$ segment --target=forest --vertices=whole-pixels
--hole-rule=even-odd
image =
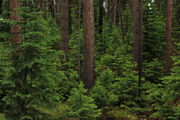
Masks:
[[[180,0],[0,0],[0,120],[180,120],[180,18]]]

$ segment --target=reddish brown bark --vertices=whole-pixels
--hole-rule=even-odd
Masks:
[[[170,70],[172,66],[171,55],[172,57],[172,22],[173,6],[173,0],[167,0],[166,3],[166,39],[165,50],[166,48],[165,53],[165,73],[168,75],[170,72]]]
[[[19,13],[20,6],[20,2],[16,0],[10,0],[9,3],[10,15],[10,19],[17,22],[18,23],[17,24],[11,26],[11,40],[14,45],[17,45],[18,50],[19,49],[19,45],[21,42],[21,37],[20,33],[21,29],[20,24],[19,26],[18,22],[19,22],[21,21],[21,17],[18,15]]]
[[[85,67],[84,72],[85,70],[84,77],[84,83],[86,88],[89,89],[93,86],[94,82],[94,40],[95,42],[94,33],[94,0],[84,0],[83,10],[84,10],[83,22],[84,26],[84,63]]]
[[[134,0],[132,6],[133,4],[133,18],[134,36],[133,49],[133,53],[134,59],[137,64],[137,70],[139,73],[138,72],[139,78],[139,87],[140,85],[142,73],[142,0]]]
[[[70,35],[71,30],[70,17],[70,1],[68,0],[61,0],[60,6],[61,8],[60,7],[61,11],[60,23],[61,33],[61,50],[62,50],[66,53],[68,53],[69,49],[68,43]]]

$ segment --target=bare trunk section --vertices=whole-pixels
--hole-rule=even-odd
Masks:
[[[40,9],[43,13],[45,9],[45,0],[40,0]]]
[[[81,52],[82,54],[81,49],[82,42],[81,37],[81,28],[82,14],[82,0],[78,0],[78,23],[77,21],[78,25],[78,30],[79,34],[78,39],[79,37],[78,44],[79,53],[78,57],[79,55],[78,63],[78,67],[79,81],[80,81],[82,77],[81,73],[82,73],[81,69],[82,71],[81,67],[82,67]]]
[[[55,17],[55,5],[54,0],[49,0],[49,12],[51,13],[52,17]]]
[[[22,21],[21,20],[21,18],[19,14],[20,10],[21,4],[19,0],[9,0],[10,19],[11,20],[17,22],[15,25],[11,25],[11,29],[10,27],[11,33],[11,41],[13,45],[14,45],[17,52],[17,54],[13,54],[13,59],[14,63],[13,65],[16,71],[15,71],[13,75],[14,77],[13,81],[14,79],[15,86],[13,90],[14,91],[19,91],[21,90],[23,85],[21,84],[23,83],[21,77],[19,73],[19,66],[17,64],[19,57],[19,55],[25,54],[21,51],[21,49],[20,45],[22,41],[20,31],[21,33],[21,28],[18,22]],[[20,97],[16,97],[15,100],[18,105],[19,107],[20,105],[20,109],[24,111],[26,110],[25,105],[25,101]]]
[[[133,53],[134,59],[137,64],[137,68],[139,79],[139,88],[141,84],[142,70],[142,0],[134,0],[133,3],[133,19],[134,35],[133,49]]]
[[[117,21],[119,24],[121,31],[121,37],[124,42],[125,40],[125,30],[124,23],[125,21],[123,19],[123,10],[124,10],[123,6],[127,5],[125,3],[125,5],[120,1],[118,1],[118,8],[117,15],[118,15],[117,19],[118,17]]]
[[[94,0],[84,0],[83,10],[84,10],[83,22],[84,26],[84,62],[85,66],[83,67],[85,67],[84,80],[85,87],[88,89],[91,89],[94,83],[94,46],[95,42],[94,33]]]
[[[115,25],[117,24],[117,8],[118,10],[117,3],[119,1],[115,0],[109,0],[107,1],[108,7],[107,11],[108,10],[107,12],[108,16],[108,20],[110,20],[114,26]]]
[[[61,0],[60,6],[61,12],[60,22],[61,34],[61,50],[62,50],[66,53],[68,53],[69,49],[68,43],[71,30],[70,21],[70,1],[68,0]]]
[[[170,70],[172,66],[171,55],[172,57],[172,22],[173,6],[173,0],[166,0],[166,36],[165,51],[165,74],[167,74],[167,76],[170,72]]]
[[[20,2],[19,2],[16,0],[10,0],[9,4],[10,14],[10,19],[17,22],[18,23],[17,24],[11,26],[11,40],[14,45],[16,45],[17,50],[19,49],[19,45],[21,42],[21,37],[20,33],[21,29],[20,25],[18,24],[19,21],[20,23],[21,19],[19,15],[18,16],[20,7]]]
[[[103,4],[104,0],[99,0],[99,34],[102,34],[103,30],[103,21],[104,13],[104,9]]]

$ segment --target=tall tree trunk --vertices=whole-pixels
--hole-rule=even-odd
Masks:
[[[45,0],[40,0],[40,9],[43,13],[45,9]]]
[[[103,4],[104,0],[99,0],[99,34],[102,34],[103,30],[103,23],[104,9]]]
[[[116,25],[117,23],[117,2],[119,1],[115,0],[109,0],[107,1],[108,7],[108,11],[107,12],[108,16],[108,20],[112,22],[113,25]]]
[[[139,73],[138,72],[139,80],[139,86],[141,85],[142,69],[142,0],[134,0],[133,3],[133,18],[134,34],[133,50],[133,53],[134,59],[137,64],[137,69]]]
[[[78,43],[79,56],[78,54],[79,57],[78,62],[78,67],[79,81],[80,81],[82,77],[81,73],[83,72],[81,71],[82,69],[81,70],[82,64],[81,55],[82,53],[81,48],[82,44],[81,35],[81,28],[82,14],[82,0],[78,0],[78,20],[77,18],[78,22],[77,20],[78,26],[78,33],[79,31],[78,40],[79,38]]]
[[[124,42],[125,40],[124,41],[125,38],[125,30],[124,23],[125,21],[123,19],[123,13],[125,6],[124,8],[122,7],[126,5],[125,3],[125,5],[120,1],[118,1],[118,8],[117,12],[118,18],[117,16],[117,21],[119,24],[121,31],[121,37]]]
[[[2,6],[3,0],[0,0],[0,16],[2,13]]]
[[[69,49],[68,43],[70,35],[71,30],[70,19],[70,14],[71,16],[70,11],[70,0],[61,0],[60,6],[61,8],[61,15],[60,20],[61,36],[61,50],[62,50],[66,53],[68,53]]]
[[[21,91],[22,89],[22,85],[23,87],[22,82],[23,84],[21,77],[21,75],[19,73],[19,66],[17,65],[18,59],[20,54],[24,54],[23,53],[21,50],[20,45],[22,41],[20,31],[21,33],[21,28],[18,22],[19,22],[21,21],[21,18],[19,14],[20,10],[21,4],[19,0],[9,0],[10,19],[11,20],[15,21],[16,22],[17,22],[15,25],[12,25],[10,31],[11,29],[11,41],[12,43],[15,47],[18,54],[14,54],[13,57],[14,63],[13,65],[16,71],[15,71],[13,75],[15,86],[13,90],[14,92]],[[25,106],[25,101],[20,97],[16,97],[16,100],[15,100],[18,105],[22,111],[25,111],[26,107]]]
[[[12,25],[11,28],[11,40],[14,45],[16,45],[16,48],[19,49],[19,45],[21,42],[21,38],[20,34],[21,28],[19,24],[18,23],[19,21],[20,23],[21,19],[19,15],[18,16],[20,7],[20,2],[19,2],[16,0],[10,0],[9,3],[10,15],[10,19],[17,22],[17,24],[16,25]]]
[[[55,17],[55,7],[54,0],[49,0],[49,12],[51,13],[52,17]]]
[[[167,74],[167,76],[170,72],[170,70],[172,66],[171,55],[172,57],[172,22],[173,6],[173,0],[166,0],[166,37],[165,50],[166,48],[165,53],[165,74]]]
[[[84,0],[83,10],[84,10],[83,22],[84,26],[84,59],[85,57],[84,62],[85,66],[84,81],[85,87],[88,89],[92,88],[92,87],[94,83],[94,46],[95,42],[94,33],[94,0]]]

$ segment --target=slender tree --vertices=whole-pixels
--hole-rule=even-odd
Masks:
[[[21,19],[19,15],[18,16],[20,7],[20,2],[17,0],[10,0],[9,3],[10,15],[10,19],[16,22],[17,22],[16,24],[11,26],[11,40],[14,45],[16,45],[17,49],[19,49],[19,45],[21,42],[21,38],[20,34],[21,28],[19,24],[18,23],[19,21],[20,23]]]
[[[138,72],[139,80],[139,87],[141,83],[142,71],[142,0],[134,0],[133,3],[133,18],[134,34],[133,50],[133,53],[134,59],[137,64],[137,69],[139,73]]]
[[[49,0],[49,12],[51,13],[52,17],[55,17],[55,7],[54,0]]]
[[[102,27],[103,29],[103,21],[104,11],[103,4],[104,0],[99,0],[99,34],[102,34],[103,30]]]
[[[117,20],[117,9],[118,1],[116,0],[108,0],[107,2],[108,6],[107,11],[108,20],[110,20],[114,26],[115,24],[116,26]]]
[[[94,0],[84,0],[83,10],[84,10],[83,22],[84,26],[84,59],[85,57],[84,62],[85,66],[84,73],[85,71],[84,76],[84,83],[86,88],[89,89],[93,86],[94,82],[94,41],[95,43],[94,36]]]
[[[60,6],[61,12],[60,22],[61,34],[61,50],[62,50],[66,53],[68,53],[69,49],[68,42],[71,31],[70,18],[70,14],[71,16],[70,11],[70,0],[61,0]]]
[[[80,58],[81,58],[81,53],[82,53],[81,49],[82,43],[81,36],[80,32],[81,34],[81,28],[82,14],[82,0],[78,0],[78,19],[76,20],[78,20],[77,24],[78,22],[78,27],[79,37],[78,35],[79,38],[78,43],[79,57]],[[79,79],[80,81],[82,76],[81,75],[82,71],[81,66],[82,68],[82,60],[81,59],[78,59],[78,69]]]
[[[166,50],[165,51],[165,73],[168,74],[170,73],[170,70],[172,66],[171,55],[172,57],[172,23],[173,7],[173,0],[166,0],[166,41],[165,46]]]
[[[40,9],[43,13],[45,9],[45,0],[40,0]]]

